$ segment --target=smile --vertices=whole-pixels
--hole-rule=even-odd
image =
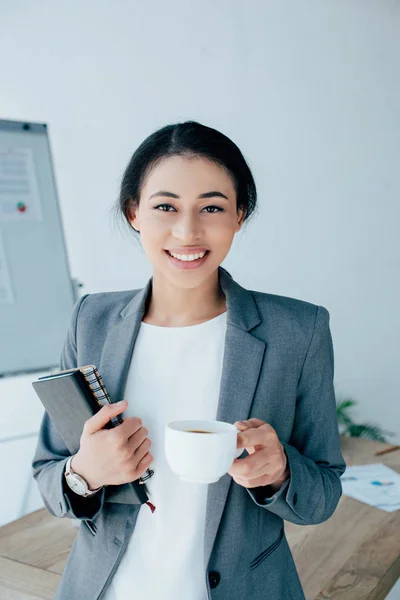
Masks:
[[[178,268],[185,270],[189,270],[197,268],[201,266],[205,261],[209,255],[210,251],[194,254],[188,254],[182,255],[173,253],[173,256],[168,250],[164,250],[173,265]]]
[[[193,261],[203,257],[206,253],[206,252],[199,253],[195,254],[179,254],[173,253],[168,251],[169,254],[175,258],[179,260],[188,261]]]

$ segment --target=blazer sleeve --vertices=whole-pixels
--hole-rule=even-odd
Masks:
[[[345,470],[346,465],[341,453],[333,378],[334,378],[334,360],[333,345],[329,324],[330,314],[324,306],[317,306],[314,328],[297,386],[296,411],[294,425],[289,443],[281,442],[287,456],[290,473],[290,477],[274,495],[268,495],[268,487],[246,488],[256,503],[286,520],[301,525],[317,524],[325,521],[334,513],[342,493],[342,489],[340,477]]]
[[[70,453],[45,410],[41,424],[35,453],[32,464],[33,476],[37,483],[42,498],[46,508],[52,516],[74,518],[82,520],[92,520],[102,508],[104,503],[105,491],[104,487],[94,495],[86,498],[75,494],[66,483],[64,475],[65,466]],[[77,367],[76,327],[80,308],[88,293],[76,301],[73,309],[70,324],[61,354],[60,365],[60,370],[64,370]]]

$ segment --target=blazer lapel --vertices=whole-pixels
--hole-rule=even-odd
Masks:
[[[227,326],[223,364],[218,407],[217,412],[217,420],[232,423],[248,419],[264,355],[266,344],[249,333],[261,320],[254,299],[250,292],[234,281],[226,271],[220,268],[220,283],[226,297],[227,307]],[[219,481],[208,486],[204,554],[204,564],[207,568],[227,498],[230,486],[233,480],[229,474],[225,474]]]
[[[232,278],[223,268],[219,267],[219,282],[226,297],[227,311],[227,327],[217,415],[217,420],[233,423],[248,418],[257,384],[266,346],[264,342],[251,335],[249,331],[258,325],[261,321],[255,302],[251,293],[236,282]],[[150,278],[145,287],[138,292],[121,312],[119,322],[108,332],[99,364],[99,371],[113,403],[123,398],[131,357],[140,326],[152,290],[152,278]],[[232,480],[231,476],[226,474],[217,482],[208,486],[204,553],[205,566],[208,565]]]
[[[139,290],[133,298],[120,313],[119,320],[115,326],[109,331],[104,344],[99,365],[99,371],[112,402],[117,402],[123,398],[131,357],[142,319],[145,311],[146,305],[152,285],[152,277],[143,289]]]

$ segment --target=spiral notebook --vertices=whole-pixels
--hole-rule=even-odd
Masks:
[[[85,421],[110,402],[110,398],[97,368],[92,364],[72,369],[53,373],[39,378],[32,385],[53,423],[71,454],[75,454],[79,450],[80,439]],[[115,486],[113,485],[107,486],[107,501],[111,502],[132,504],[145,503],[154,511],[154,507],[148,500],[145,483],[155,472],[148,468],[145,473],[135,482]],[[123,421],[122,416],[116,415],[105,426],[106,430],[120,425]]]

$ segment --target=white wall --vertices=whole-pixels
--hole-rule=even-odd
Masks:
[[[72,275],[84,283],[83,293],[141,287],[151,275],[151,266],[134,241],[113,228],[109,210],[118,193],[121,174],[136,146],[157,127],[191,118],[222,130],[239,145],[252,167],[259,193],[259,213],[237,239],[224,266],[246,287],[299,298],[326,306],[331,314],[331,326],[335,347],[337,395],[351,395],[360,402],[354,418],[373,422],[400,435],[399,383],[400,263],[398,158],[400,154],[399,107],[400,6],[396,0],[275,1],[156,1],[149,4],[128,0],[55,4],[49,0],[1,2],[0,8],[0,118],[46,122],[49,129]],[[5,431],[14,413],[20,419],[18,428],[28,433],[37,427],[41,414],[27,377],[0,381],[0,394]],[[18,472],[26,472],[33,439],[0,444],[0,468],[12,476],[3,459],[14,455]],[[4,522],[20,515],[17,501],[3,510]],[[24,421],[20,415],[27,410],[31,416]]]

